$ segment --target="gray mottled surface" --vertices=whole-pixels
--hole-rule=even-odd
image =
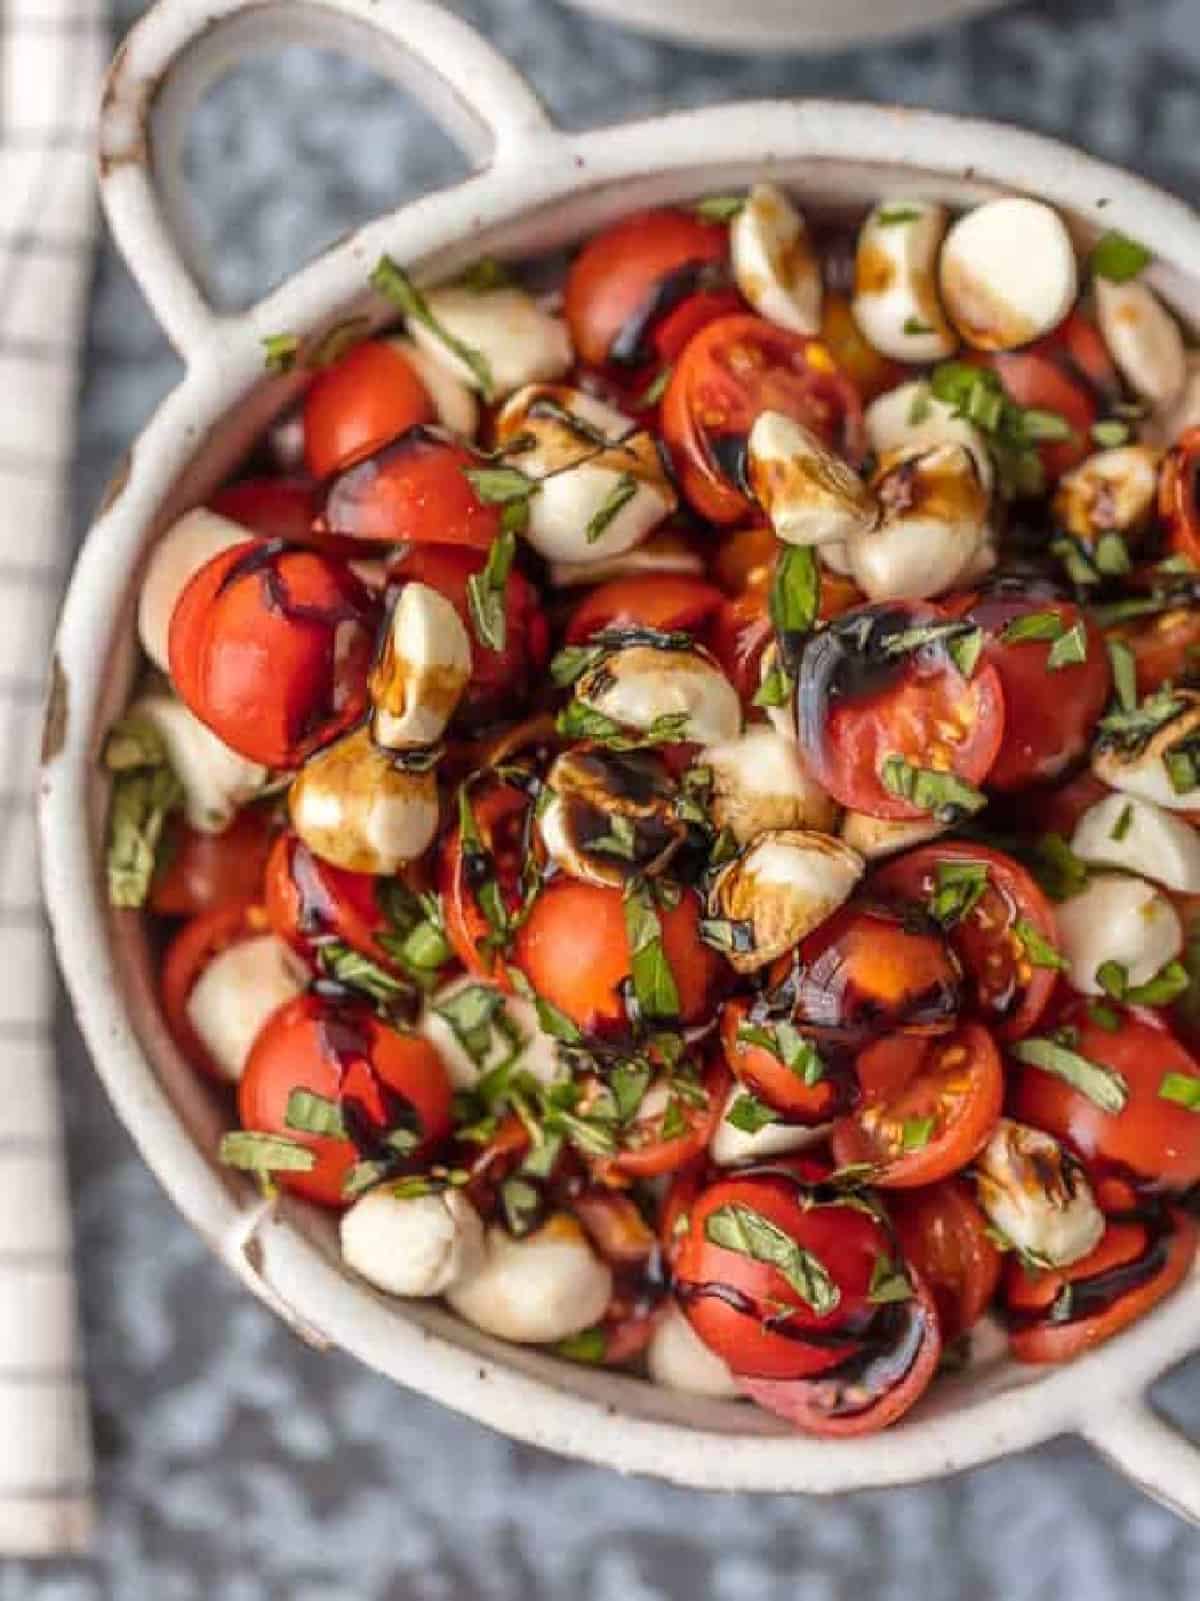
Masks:
[[[850,1594],[886,1601],[1030,1601],[1054,1595],[1110,1601],[1135,1591],[1146,1601],[1200,1595],[1200,1539],[1069,1442],[938,1485],[820,1501],[705,1497],[583,1469],[509,1443],[382,1382],[344,1358],[306,1351],[231,1281],[175,1216],[111,1115],[66,1020],[63,1055],[88,1363],[97,1416],[101,1526],[94,1561],[0,1567],[0,1601],[180,1601],[203,1594],[225,1601],[370,1601],[384,1597],[652,1600],[710,1595],[716,1601],[823,1601]],[[833,93],[988,113],[1059,133],[1200,198],[1200,0],[1047,0],[920,42],[816,60],[723,58],[650,44],[534,0],[459,0],[461,8],[532,78],[559,119],[580,126],[652,109],[760,94]],[[375,79],[343,63],[294,53],[273,68],[249,67],[202,109],[192,154],[223,292],[234,301],[257,293],[345,226],[459,170],[449,144]],[[77,507],[81,527],[116,454],[172,381],[176,369],[123,271],[107,251],[99,263],[83,408]],[[1200,1433],[1200,1368],[1165,1386],[1170,1408]],[[119,27],[141,10],[138,0],[118,0]]]

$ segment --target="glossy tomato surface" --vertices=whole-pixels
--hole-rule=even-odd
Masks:
[[[999,1283],[1003,1259],[989,1234],[987,1222],[966,1182],[954,1178],[925,1188],[895,1193],[888,1206],[905,1259],[929,1287],[935,1302],[943,1340],[948,1343],[972,1328],[990,1305]]]
[[[392,341],[372,340],[360,343],[315,377],[305,396],[303,411],[305,458],[313,478],[322,479],[373,452],[414,426],[435,421],[434,405],[416,373]]]
[[[193,829],[181,818],[173,819],[166,860],[151,884],[148,906],[160,916],[189,917],[212,910],[232,900],[256,895],[262,883],[268,857],[278,829],[267,810],[258,806],[240,811],[225,830],[216,834]]]
[[[193,1027],[187,1009],[192,989],[209,963],[232,946],[267,931],[268,924],[264,910],[255,898],[237,897],[198,912],[179,928],[165,950],[160,977],[160,989],[165,1019],[173,1039],[188,1062],[225,1085],[229,1077],[220,1070]]]
[[[377,938],[389,925],[379,903],[378,888],[382,881],[371,875],[352,872],[320,859],[293,832],[282,833],[275,842],[265,873],[265,907],[272,929],[297,951],[311,957],[318,943],[332,939],[342,942],[376,962],[391,966],[390,957]]]
[[[384,544],[421,543],[469,547],[485,553],[501,531],[502,506],[482,500],[467,473],[486,467],[486,461],[453,437],[421,424],[409,429],[367,457],[358,460],[327,482],[318,522],[331,535]]]
[[[318,493],[311,480],[299,477],[256,477],[241,480],[218,491],[208,503],[213,511],[240,524],[261,537],[299,543],[313,542],[313,526],[318,508]]]
[[[1200,469],[1200,427],[1192,427],[1180,436],[1168,452],[1162,468],[1159,486],[1159,514],[1166,527],[1168,549],[1171,554],[1182,557],[1196,567],[1200,567],[1200,504],[1197,493],[1197,474]]]
[[[615,579],[592,588],[571,613],[566,626],[566,644],[582,644],[602,630],[642,627],[663,632],[683,631],[697,635],[722,604],[722,593],[709,582],[684,575],[661,575]]]

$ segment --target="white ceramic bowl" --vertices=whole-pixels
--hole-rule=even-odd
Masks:
[[[154,537],[227,475],[268,420],[293,398],[303,377],[265,378],[260,338],[281,331],[307,332],[374,303],[361,290],[382,250],[430,278],[452,272],[483,251],[522,256],[566,243],[634,206],[729,189],[765,173],[792,186],[812,211],[858,203],[907,187],[960,204],[1015,187],[1058,205],[1084,240],[1100,224],[1140,237],[1156,253],[1155,282],[1182,313],[1200,304],[1200,220],[1163,192],[1048,140],[988,124],[882,107],[814,102],[735,105],[575,136],[554,129],[530,89],[466,26],[421,0],[165,0],[131,33],[112,70],[102,113],[100,168],[105,203],[115,235],[154,310],[186,361],[187,373],[134,445],[86,542],[64,607],[52,670],[41,788],[45,889],[60,959],[83,1031],[115,1107],[177,1205],[249,1287],[314,1345],[344,1347],[388,1375],[505,1432],[573,1456],[698,1487],[826,1492],[928,1479],[1067,1432],[1079,1432],[1157,1496],[1200,1521],[1200,1457],[1142,1398],[1146,1385],[1198,1344],[1200,1276],[1124,1335],[1068,1367],[1041,1371],[988,1359],[964,1379],[945,1380],[903,1424],[871,1439],[828,1441],[799,1436],[750,1406],[686,1399],[624,1375],[580,1368],[483,1338],[434,1305],[388,1302],[342,1272],[330,1222],[297,1202],[271,1209],[213,1159],[220,1113],[169,1041],[158,1012],[145,936],[137,915],[111,913],[101,886],[105,788],[96,761],[103,732],[127,696],[135,663],[133,618],[140,566]],[[174,244],[177,152],[187,112],[208,83],[238,57],[287,37],[366,56],[429,103],[479,162],[476,176],[367,225],[242,316],[217,317],[189,277]]]

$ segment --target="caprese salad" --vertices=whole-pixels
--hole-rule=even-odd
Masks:
[[[698,1394],[745,1397],[821,1435],[863,1434],[901,1417],[987,1320],[1020,1362],[1061,1362],[1116,1334],[1178,1286],[1194,1259],[1200,1151],[1200,361],[1154,288],[1148,252],[1116,232],[1082,251],[1055,210],[1031,198],[992,199],[958,215],[917,194],[888,195],[853,230],[813,228],[778,187],[631,215],[586,240],[558,274],[489,260],[425,291],[386,257],[371,282],[397,315],[392,333],[356,319],[315,336],[271,335],[264,354],[299,395],[238,478],[168,528],[149,554],[137,614],[145,677],[103,753],[113,777],[107,872],[114,906],[146,909],[161,940],[161,1005],[179,1049],[237,1110],[220,1155],[263,1185],[336,1213],[346,1267],[387,1296],[440,1297],[477,1329]]]

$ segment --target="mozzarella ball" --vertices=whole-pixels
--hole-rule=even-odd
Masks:
[[[1187,376],[1186,352],[1179,324],[1147,284],[1135,279],[1120,284],[1097,276],[1094,287],[1097,316],[1101,332],[1110,354],[1122,375],[1136,394],[1158,406],[1169,406],[1182,394]]]
[[[139,595],[137,622],[138,637],[147,656],[163,672],[169,672],[168,643],[170,623],[177,601],[190,579],[213,558],[234,546],[252,541],[255,536],[242,525],[203,508],[197,508],[178,519],[155,544],[150,551]]]
[[[540,486],[528,501],[528,520],[522,534],[531,546],[548,561],[582,563],[607,560],[634,548],[678,505],[651,434],[615,408],[581,391],[562,386],[530,385],[511,397],[497,418],[497,438],[501,447],[519,438],[526,443],[510,463]]]
[[[231,1083],[239,1080],[260,1029],[277,1009],[304,992],[309,978],[303,963],[277,935],[268,933],[243,939],[225,948],[207,963],[189,993],[185,1009],[190,1024],[218,1069]]]
[[[1075,990],[1088,996],[1106,993],[1095,975],[1105,962],[1115,962],[1126,970],[1130,986],[1144,984],[1181,953],[1184,941],[1181,921],[1169,900],[1147,880],[1116,872],[1093,877],[1083,890],[1056,908],[1060,952],[1068,964],[1068,979]]]
[[[420,379],[433,405],[439,424],[465,440],[474,440],[478,429],[479,408],[475,393],[451,371],[445,360],[420,347],[409,338],[394,337],[385,341],[394,347]]]
[[[853,534],[873,528],[879,512],[869,487],[838,454],[826,446],[812,431],[784,414],[769,411],[758,414],[748,436],[746,478],[752,494],[766,513],[778,538],[786,543],[803,546],[843,543]]]
[[[422,854],[432,842],[440,819],[436,779],[433,771],[407,771],[394,765],[385,752],[377,749],[364,726],[313,755],[297,775],[289,791],[289,809],[293,827],[307,846],[323,859],[351,871],[389,876]]]
[[[739,1097],[746,1092],[736,1084],[729,1094],[721,1120],[709,1144],[708,1155],[718,1167],[737,1167],[800,1152],[822,1142],[829,1136],[831,1124],[809,1126],[779,1121],[768,1123],[753,1133],[740,1130],[728,1121],[728,1114]]]
[[[837,816],[837,805],[809,773],[797,743],[766,726],[753,725],[736,739],[707,747],[696,761],[713,776],[707,809],[718,830],[728,828],[739,845],[746,845],[765,830],[814,830],[819,833],[832,833]]]
[[[1083,540],[1094,542],[1103,532],[1114,531],[1131,536],[1141,533],[1150,521],[1156,503],[1160,452],[1146,445],[1134,443],[1093,453],[1061,479],[1053,497],[1052,508],[1056,525]]]
[[[782,190],[762,182],[751,189],[746,201],[730,225],[730,248],[734,278],[740,292],[759,315],[798,334],[814,336],[821,332],[822,272],[802,216]]]
[[[726,951],[726,958],[737,972],[757,971],[794,946],[835,911],[847,899],[864,872],[864,863],[854,850],[828,835],[800,830],[772,830],[761,834],[719,872],[709,893],[709,915],[748,927],[751,949]]]
[[[1140,433],[1144,442],[1164,449],[1174,444],[1181,434],[1195,427],[1200,427],[1200,350],[1186,350],[1185,355],[1185,374],[1183,386],[1178,395],[1165,404],[1159,404],[1141,426]]]
[[[1080,1165],[1051,1135],[1003,1117],[974,1164],[979,1204],[991,1222],[1015,1248],[1053,1266],[1067,1266],[1086,1257],[1098,1244],[1106,1224]]]
[[[963,339],[975,348],[993,351],[1011,349],[1037,339],[1059,324],[1071,309],[1078,293],[1078,273],[1073,243],[1060,215],[1045,203],[1020,196],[986,201],[958,219],[947,232],[940,255],[939,278],[943,306]]]
[[[947,826],[930,817],[907,820],[894,820],[877,818],[868,814],[850,810],[844,813],[839,831],[842,841],[867,861],[882,859],[936,838],[947,831]]]
[[[865,408],[864,419],[868,441],[874,455],[879,458],[901,451],[907,454],[917,454],[935,445],[958,444],[969,450],[978,469],[981,483],[990,494],[994,480],[994,465],[985,437],[975,425],[933,394],[930,384],[925,379],[914,379],[877,397]]]
[[[1174,891],[1186,894],[1200,894],[1200,834],[1193,825],[1148,801],[1118,793],[1107,796],[1080,816],[1070,846],[1082,861],[1119,868],[1157,882]]]
[[[687,837],[687,826],[676,814],[677,787],[661,756],[651,750],[615,751],[597,747],[563,751],[553,762],[546,776],[547,800],[539,807],[538,829],[551,861],[567,874],[592,884],[621,887],[636,875],[651,876],[664,870]]]
[[[397,1195],[395,1186],[385,1182],[364,1193],[342,1216],[339,1226],[342,1254],[347,1265],[376,1288],[392,1296],[429,1297],[443,1294],[461,1279],[477,1272],[484,1260],[483,1224],[471,1201],[458,1189],[451,1188],[417,1196]]]
[[[573,358],[566,322],[542,309],[532,297],[520,288],[506,287],[482,291],[451,285],[426,292],[425,300],[437,328],[412,318],[407,329],[416,346],[444,365],[455,378],[473,390],[486,391],[486,399],[500,399],[527,384],[556,380],[570,368]],[[447,344],[438,330],[442,330],[485,361],[491,385],[483,385],[480,375]]]
[[[854,580],[870,600],[923,599],[944,593],[960,584],[964,572],[974,567],[986,542],[988,498],[969,450],[959,444],[936,445],[915,455],[899,452],[882,458],[872,485],[883,510],[877,527],[854,535],[846,542]]]
[[[556,1040],[541,1028],[534,1003],[518,995],[502,993],[497,986],[470,975],[461,975],[442,986],[426,1000],[417,1030],[435,1046],[455,1090],[471,1090],[485,1074],[506,1063],[515,1062],[520,1071],[547,1085],[564,1076]],[[490,1022],[480,1023],[480,1016],[491,1009]]]
[[[958,337],[946,317],[936,287],[937,258],[949,217],[941,204],[904,197],[879,203],[868,216],[859,233],[855,264],[855,286],[852,304],[853,318],[866,341],[881,353],[898,360],[916,363],[935,362],[951,355],[958,346]]]
[[[719,1399],[740,1399],[741,1391],[727,1365],[701,1341],[678,1306],[671,1302],[659,1317],[646,1352],[647,1369],[651,1380],[658,1385],[682,1393]]]
[[[623,553],[608,555],[591,562],[550,561],[548,568],[549,583],[556,588],[573,588],[592,585],[618,578],[664,574],[704,576],[705,561],[684,535],[674,530],[660,528],[650,534],[640,545]]]
[[[631,730],[647,733],[661,717],[682,718],[673,742],[715,743],[735,738],[741,732],[742,712],[736,691],[717,665],[696,650],[665,649],[636,645],[608,653],[598,665],[584,673],[575,685],[576,700]]]
[[[163,742],[169,764],[184,791],[185,816],[190,826],[202,832],[221,833],[232,821],[238,811],[265,790],[271,776],[266,768],[248,760],[223,743],[182,701],[164,690],[141,695],[129,708],[128,716],[143,719],[157,731]]]
[[[457,610],[440,592],[421,582],[408,582],[394,605],[370,681],[374,741],[392,750],[431,745],[441,737],[470,679],[472,664],[471,643]]]
[[[577,1220],[568,1213],[556,1213],[536,1232],[518,1239],[497,1225],[486,1231],[484,1263],[449,1287],[446,1300],[468,1322],[486,1333],[521,1344],[553,1343],[578,1333],[603,1319],[613,1294],[613,1273],[592,1248]]]
[[[1093,751],[1091,766],[1095,775],[1112,788],[1154,803],[1170,811],[1200,811],[1200,784],[1192,783],[1182,770],[1169,765],[1173,753],[1200,737],[1200,691],[1177,690],[1170,696],[1180,709],[1137,749],[1124,750],[1114,747],[1101,747]]]

